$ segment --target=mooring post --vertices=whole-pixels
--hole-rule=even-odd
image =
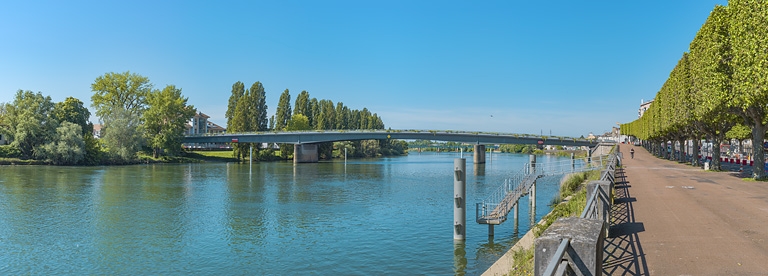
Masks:
[[[488,231],[489,241],[492,241],[492,239],[494,236],[494,225],[492,224],[488,224]]]
[[[518,203],[515,203],[513,206],[513,214],[515,229],[517,229],[518,223],[519,212]]]
[[[532,209],[535,209],[536,195],[536,178],[534,178],[530,191],[530,198]],[[530,155],[529,156],[529,163],[530,168],[529,170],[531,174],[536,175],[536,156],[532,154]]]
[[[252,158],[253,152],[253,147],[254,146],[250,145],[249,154],[249,165],[252,166],[253,156]]]
[[[575,153],[571,153],[571,162],[572,172],[575,171]]]
[[[454,240],[466,240],[466,164],[466,159],[460,158],[454,159],[454,236],[453,234]]]

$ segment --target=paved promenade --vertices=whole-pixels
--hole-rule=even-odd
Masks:
[[[614,221],[610,238],[606,240],[604,272],[610,275],[768,275],[768,182],[746,181],[729,172],[708,172],[672,161],[667,161],[653,156],[641,147],[635,147],[635,158],[630,160],[630,145],[621,145],[625,169],[618,174],[616,189],[616,203],[614,207]]]

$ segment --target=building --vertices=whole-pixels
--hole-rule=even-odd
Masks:
[[[208,120],[211,117],[201,112],[197,112],[192,118],[185,126],[187,135],[219,134],[227,132],[225,128]],[[195,143],[193,144],[185,144],[185,147],[190,148],[206,149],[223,148],[231,148],[227,143]]]
[[[209,116],[201,112],[197,112],[190,121],[188,130],[187,134],[191,135],[202,134],[208,133],[208,121]]]
[[[4,145],[8,144],[8,141],[6,139],[6,135],[2,134],[0,134],[0,145]]]
[[[93,134],[94,138],[98,138],[97,139],[102,137],[102,135],[101,130],[102,132],[103,125],[99,124],[94,124],[93,127]]]
[[[653,98],[652,100],[645,102],[645,101],[641,99],[641,102],[640,107],[638,113],[638,119],[640,116],[641,118],[644,113],[644,112],[648,110],[654,100]]]

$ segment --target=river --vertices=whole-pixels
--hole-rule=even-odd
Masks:
[[[485,165],[473,166],[471,153],[467,156],[467,241],[454,244],[452,236],[453,216],[453,159],[459,157],[457,153],[412,153],[401,157],[325,162],[295,165],[289,162],[269,162],[249,164],[224,163],[139,165],[99,167],[0,166],[0,274],[79,274],[291,275],[296,274],[340,275],[452,275],[476,275],[481,273],[513,245],[517,236],[522,236],[529,228],[529,204],[521,204],[519,229],[516,233],[512,219],[495,228],[495,238],[489,243],[487,226],[475,223],[475,203],[488,195],[529,160],[527,155],[493,153]],[[540,179],[537,190],[537,220],[550,211],[549,203],[557,192],[560,176]],[[539,156],[539,162],[553,161],[559,157]]]

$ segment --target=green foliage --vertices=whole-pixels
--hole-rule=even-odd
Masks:
[[[300,114],[304,115],[308,117],[311,115],[311,112],[309,100],[309,93],[305,90],[301,92],[300,92],[296,99],[293,111],[293,115]]]
[[[52,142],[45,144],[34,154],[40,159],[47,159],[56,165],[73,165],[79,163],[85,157],[85,143],[83,139],[81,126],[64,120],[56,130],[57,134]]]
[[[20,158],[21,156],[21,152],[17,149],[19,148],[9,145],[0,145],[0,158]]]
[[[237,104],[238,100],[245,94],[245,88],[243,82],[238,81],[233,84],[230,97],[228,101],[228,107],[225,116],[227,120],[227,125],[229,129],[232,123],[232,119],[235,115],[235,111]]]
[[[533,275],[534,271],[534,256],[535,246],[531,246],[526,249],[522,249],[514,251],[513,256],[513,265],[509,271],[509,275]]]
[[[733,70],[733,88],[735,92],[734,102],[741,113],[753,130],[752,144],[758,145],[763,143],[768,125],[766,125],[768,114],[768,50],[768,4],[759,0],[731,0],[728,7],[730,18],[730,23],[729,27],[731,48],[733,56],[731,63]],[[752,176],[756,179],[762,179],[766,177],[763,166],[754,166]],[[765,160],[764,154],[754,154],[755,164],[763,164]]]
[[[82,135],[93,135],[93,126],[90,122],[90,111],[85,107],[83,102],[73,97],[68,97],[62,102],[56,103],[53,110],[52,115],[55,120],[59,122],[70,122],[79,125],[82,130]]]
[[[52,112],[54,108],[54,104],[51,100],[50,96],[43,96],[40,92],[36,93],[35,92],[18,90],[12,103],[6,106],[4,118],[3,132],[8,136],[11,141],[11,145],[17,148],[21,153],[21,158],[32,158],[35,152],[39,147],[52,140],[55,134],[58,123],[52,116]]]
[[[122,109],[114,109],[112,113],[107,115],[104,119],[105,125],[102,130],[103,136],[102,140],[107,149],[107,151],[112,162],[121,163],[130,162],[136,157],[136,153],[140,150],[144,143],[142,127],[140,123],[140,119],[138,115]]]
[[[518,153],[527,154],[536,153],[537,151],[536,145],[516,144],[505,144],[500,146],[500,150],[501,152],[512,153]]]
[[[126,113],[135,116],[140,116],[146,106],[146,97],[150,92],[152,88],[148,78],[137,74],[127,71],[123,73],[117,73],[111,72],[97,78],[91,86],[94,95],[91,97],[92,105],[96,110],[96,115],[103,120],[115,112]]]
[[[149,145],[153,150],[153,157],[156,159],[161,151],[165,154],[170,155],[175,155],[181,151],[181,142],[184,136],[186,123],[195,115],[195,110],[193,106],[187,104],[188,99],[182,96],[181,89],[177,89],[174,85],[168,85],[161,91],[155,90],[147,95],[148,108],[144,113],[142,119],[144,124],[145,138]]]
[[[236,85],[238,87],[233,86],[233,95],[230,99],[236,98],[234,101],[235,108],[231,118],[228,121],[227,131],[231,133],[262,131],[266,131],[268,126],[267,114],[266,95],[263,85],[259,82],[255,82],[242,96],[237,96],[235,88],[239,88],[238,82]],[[250,153],[250,149],[252,146],[257,153],[261,144],[255,143],[236,143],[232,145],[233,147],[233,153],[236,158],[243,159],[247,157]]]
[[[311,129],[308,118],[302,114],[295,114],[289,121],[286,127],[287,132],[288,131],[294,131],[307,130]]]
[[[751,129],[751,128],[742,124],[737,124],[725,133],[725,138],[729,139],[744,140],[748,139],[752,136]]]
[[[281,95],[278,103],[275,118],[274,128],[276,129],[283,130],[287,126],[288,122],[291,118],[291,114],[292,115],[290,102],[291,100],[290,94],[287,88]]]

